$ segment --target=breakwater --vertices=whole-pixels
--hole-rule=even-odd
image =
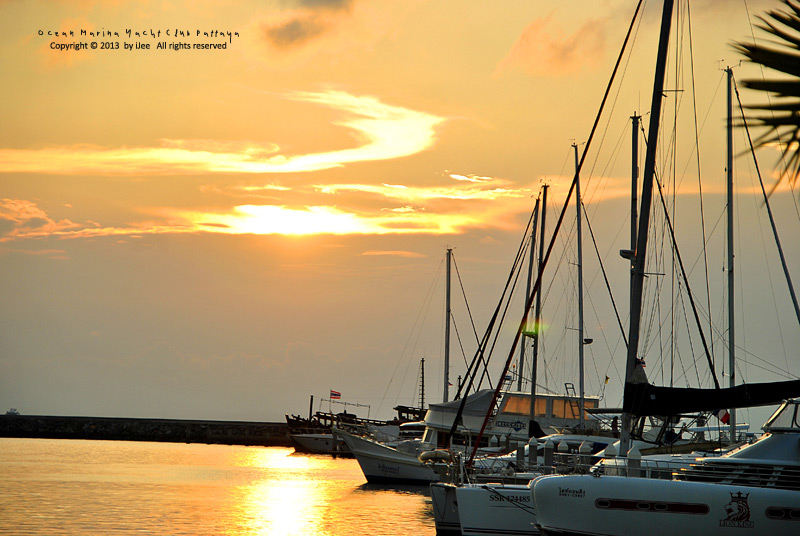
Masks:
[[[264,422],[155,419],[53,416],[19,415],[0,415],[0,437],[8,437],[115,440],[244,445],[273,446],[291,446],[287,423]]]

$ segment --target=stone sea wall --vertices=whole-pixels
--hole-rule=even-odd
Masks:
[[[0,437],[114,440],[247,445],[272,446],[291,446],[287,423],[263,422],[154,419],[87,417],[18,415],[0,415]]]

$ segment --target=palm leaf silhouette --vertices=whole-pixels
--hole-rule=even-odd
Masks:
[[[800,4],[789,0],[783,0],[785,10],[773,10],[766,13],[766,17],[759,17],[761,23],[756,26],[769,34],[771,38],[768,45],[738,42],[733,47],[751,61],[778,73],[780,77],[760,80],[744,80],[743,84],[746,88],[761,92],[775,99],[766,104],[748,105],[747,108],[755,111],[748,121],[761,132],[755,141],[757,146],[777,145],[782,148],[782,158],[785,162],[785,169],[781,174],[779,181],[786,177],[793,183],[798,180],[800,173]]]

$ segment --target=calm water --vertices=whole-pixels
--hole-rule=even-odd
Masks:
[[[429,494],[426,488],[390,489],[367,484],[355,460],[295,454],[291,448],[128,442],[0,438],[0,534],[228,535],[435,535]]]

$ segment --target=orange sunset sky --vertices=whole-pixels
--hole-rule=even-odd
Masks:
[[[632,1],[314,0],[236,1],[7,1],[1,2],[0,263],[3,302],[0,323],[0,409],[17,408],[23,414],[85,415],[280,421],[285,413],[307,413],[309,394],[318,399],[337,389],[344,400],[369,405],[372,417],[389,417],[394,404],[417,404],[419,359],[426,358],[427,401],[442,399],[444,251],[452,246],[478,334],[483,332],[499,297],[542,183],[550,184],[548,237],[573,174],[572,142],[583,149],[636,5]],[[750,23],[779,1],[676,2],[658,170],[675,200],[677,233],[684,236],[696,294],[718,324],[713,336],[724,368],[724,66],[734,64],[736,80],[762,76],[757,66],[742,64],[731,43],[765,36]],[[646,1],[582,172],[584,202],[623,322],[627,326],[627,268],[617,251],[629,248],[630,115],[639,113],[647,126],[661,2]],[[800,335],[760,202],[752,196],[757,181],[741,131],[736,134],[738,305],[737,335],[742,381],[797,378]],[[546,290],[542,388],[562,392],[566,381],[577,385],[574,206],[555,247]],[[587,337],[586,394],[603,395],[603,406],[620,407],[624,349],[590,237],[583,231]],[[651,380],[681,384],[709,381],[696,347],[672,345],[665,321],[655,320],[644,338]],[[798,190],[783,182],[772,198],[790,270],[800,279]],[[476,347],[458,283],[454,281],[454,312],[461,344],[453,333],[450,380],[455,383]],[[710,283],[705,283],[697,209],[698,163],[702,174]],[[767,185],[775,183],[776,150],[758,151]],[[502,332],[493,362],[497,374],[513,337],[513,325]],[[509,310],[509,325],[519,322],[523,306],[517,298]],[[657,314],[669,319],[672,299],[667,296]],[[94,42],[99,48],[72,50],[63,45]],[[745,103],[762,98],[743,89]]]

